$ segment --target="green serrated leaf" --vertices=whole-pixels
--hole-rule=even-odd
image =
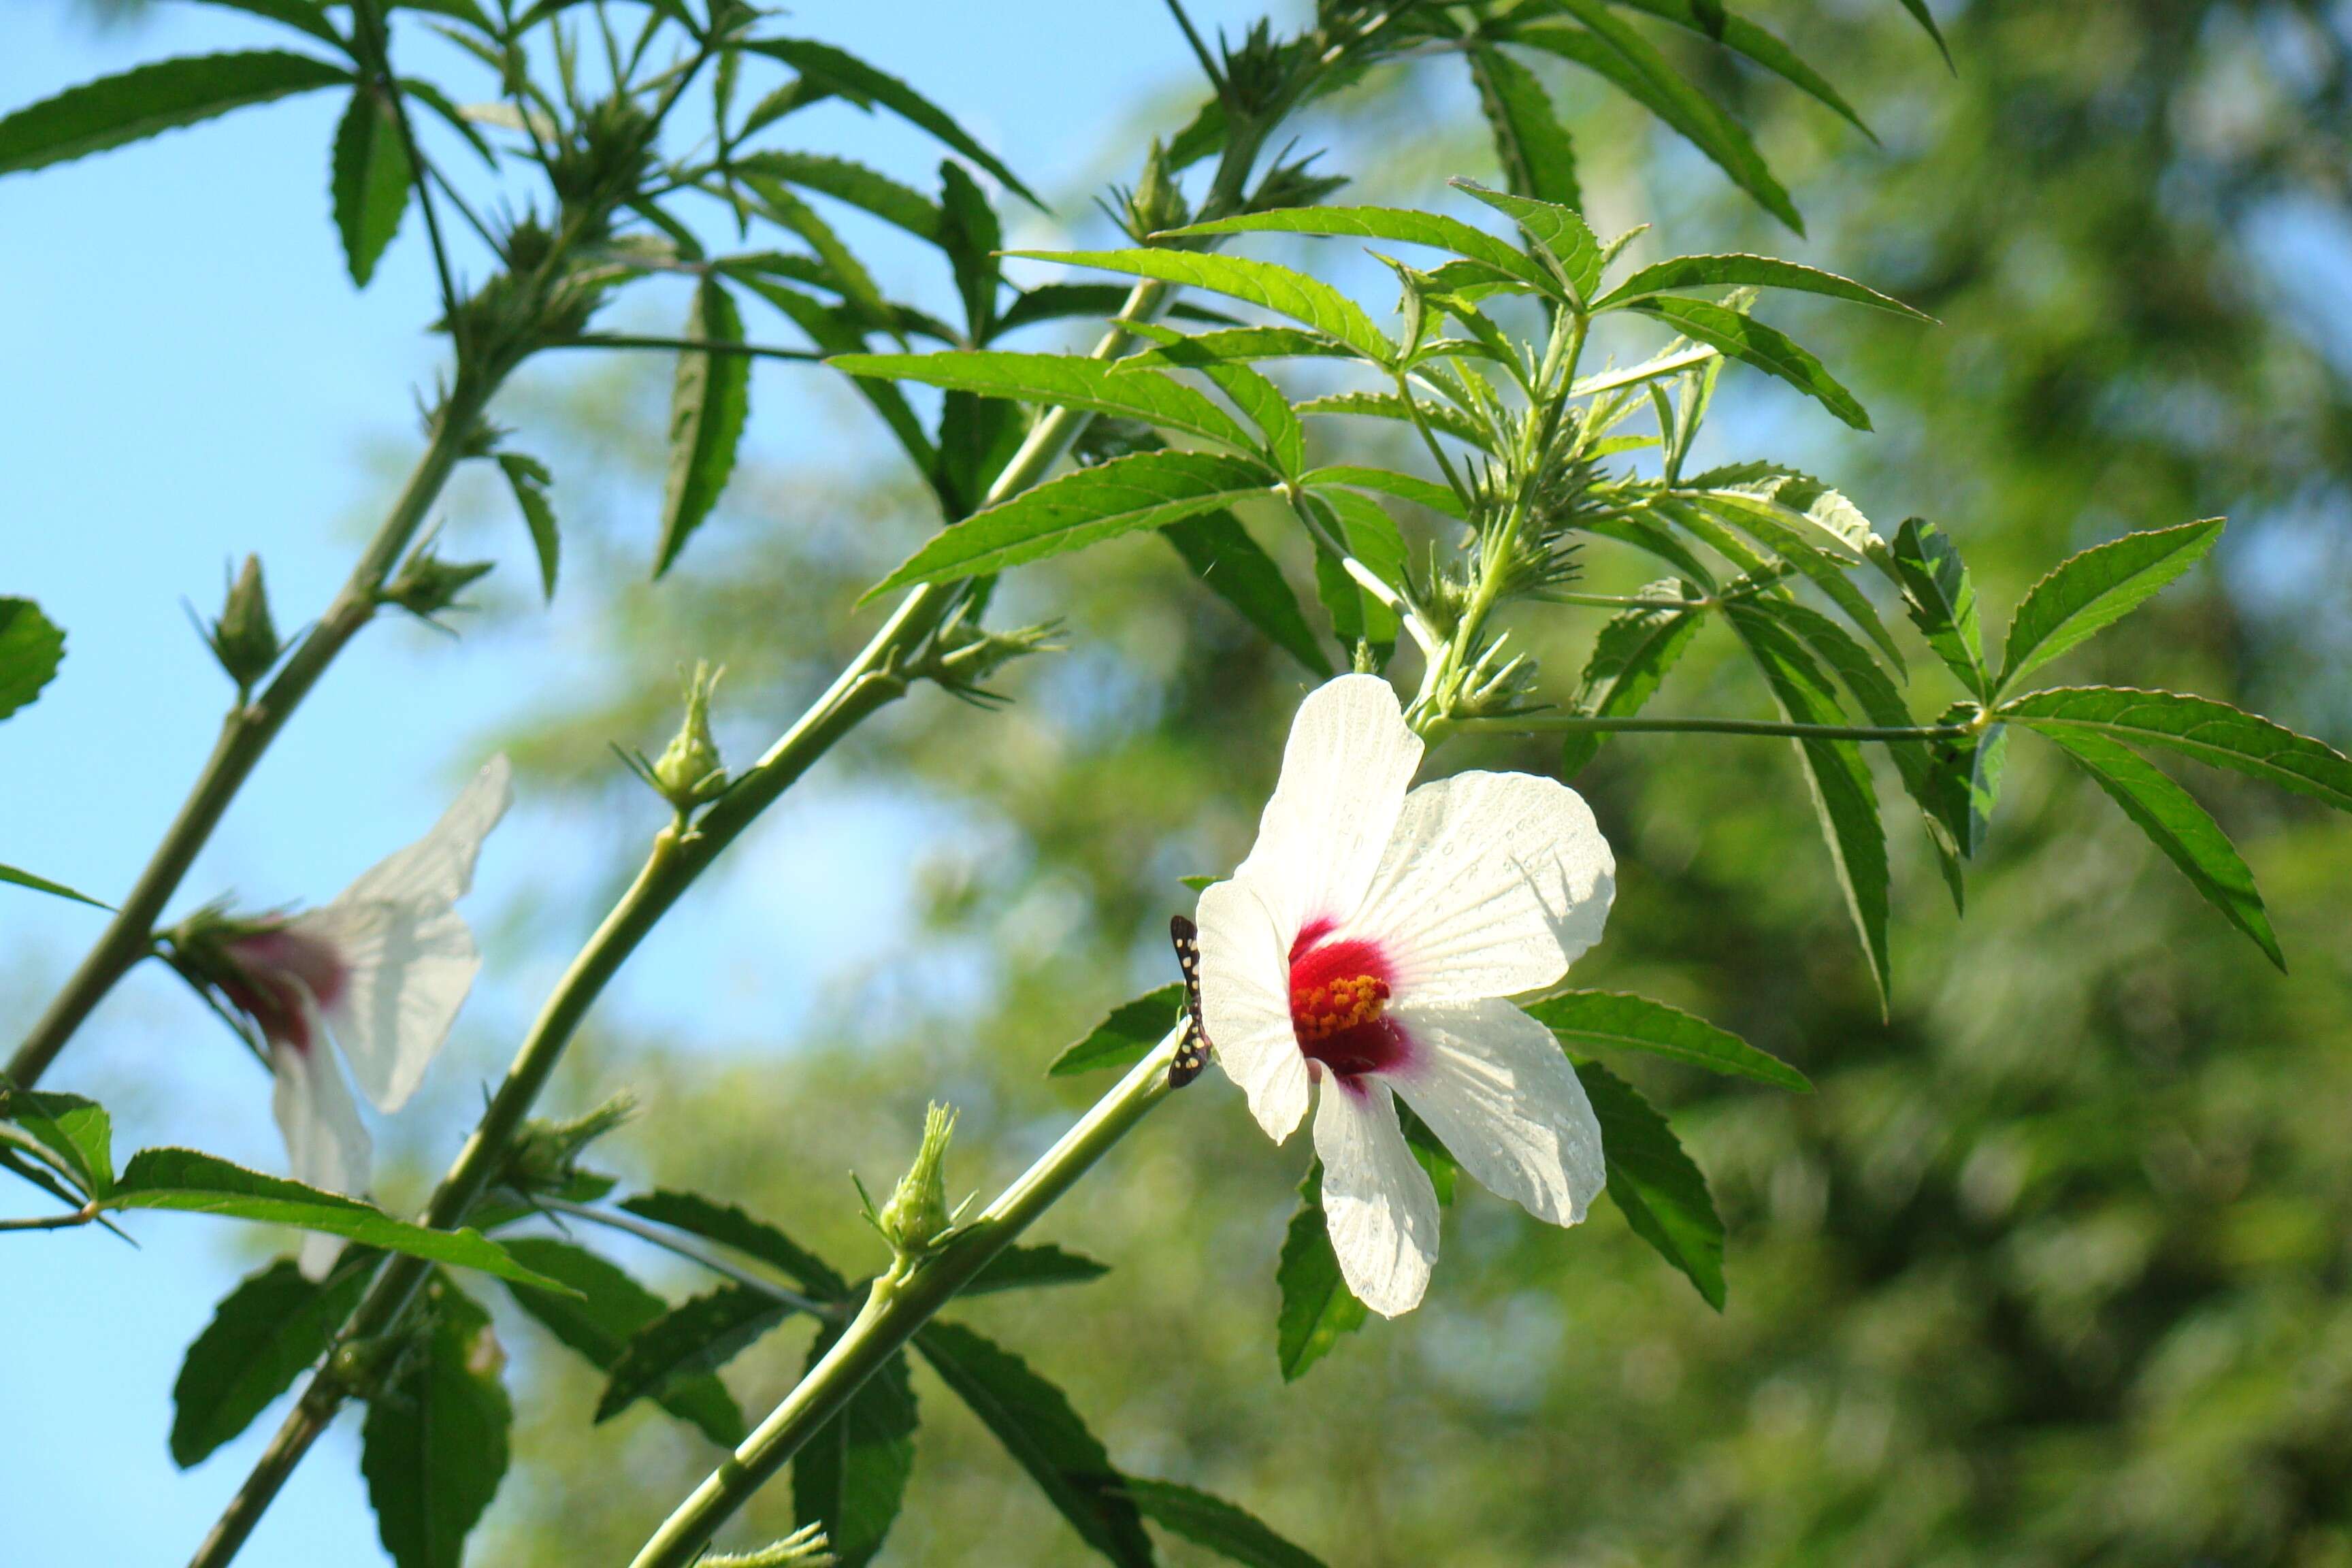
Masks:
[[[1847,562],[1835,557],[1783,521],[1779,509],[1755,497],[1736,492],[1702,492],[1694,504],[1749,535],[1814,584],[1902,670],[1902,650],[1865,595],[1846,574]]]
[[[1215,511],[1182,520],[1160,530],[1196,577],[1270,639],[1319,678],[1328,679],[1333,671],[1282,569],[1229,511]]]
[[[70,1178],[87,1198],[103,1198],[116,1184],[112,1163],[110,1116],[99,1102],[74,1095],[0,1087],[0,1120],[14,1123],[46,1152],[59,1173]]]
[[[1645,586],[1640,597],[1659,600],[1655,607],[1627,608],[1615,615],[1601,627],[1584,670],[1573,708],[1580,715],[1624,718],[1637,713],[1654,695],[1703,624],[1702,606],[1691,602],[1699,595],[1677,579]],[[1599,752],[1606,736],[1601,731],[1570,732],[1562,738],[1561,778],[1573,778]]]
[[[1812,1086],[1801,1073],[1729,1032],[1682,1010],[1636,995],[1596,991],[1570,991],[1526,1004],[1525,1010],[1556,1034],[1565,1046],[1641,1050],[1729,1076],[1742,1077],[1796,1092],[1810,1092]]]
[[[1083,1423],[1060,1390],[1033,1371],[1021,1358],[960,1325],[935,1321],[918,1331],[914,1342],[926,1360],[1031,1477],[1090,1547],[1121,1568],[1150,1568],[1154,1555],[1136,1507],[1103,1447]]]
[[[732,166],[740,173],[760,174],[821,194],[859,208],[929,243],[939,244],[943,216],[937,204],[916,190],[863,164],[840,157],[802,152],[767,151],[738,156]]]
[[[1574,16],[1582,26],[1538,25],[1519,27],[1511,34],[1512,41],[1545,50],[1589,68],[1647,109],[1696,147],[1769,212],[1801,236],[1804,225],[1783,186],[1774,177],[1747,131],[1689,81],[1643,36],[1599,0],[1556,0],[1556,8]]]
[[[1444,249],[1549,293],[1556,281],[1512,245],[1454,218],[1406,209],[1357,206],[1293,208],[1241,215],[1169,231],[1169,237],[1255,232],[1273,232],[1373,238]]]
[[[1115,1008],[1086,1036],[1059,1053],[1047,1069],[1048,1076],[1067,1077],[1097,1070],[1129,1067],[1148,1055],[1176,1024],[1184,1004],[1184,989],[1181,983],[1163,986]]]
[[[346,1252],[326,1281],[308,1280],[292,1259],[281,1259],[249,1276],[218,1304],[212,1321],[189,1347],[173,1389],[174,1417],[170,1436],[170,1453],[180,1468],[190,1468],[243,1432],[307,1368],[323,1357],[372,1279],[377,1253],[355,1249]]]
[[[1596,311],[1622,307],[1633,300],[1664,292],[1696,287],[1732,286],[1769,287],[1812,293],[1879,309],[1930,323],[1934,319],[1897,300],[1832,273],[1785,260],[1748,254],[1681,256],[1639,270],[1592,306]]]
[[[1717,30],[1696,15],[1695,0],[1617,0],[1618,4],[1626,5],[1713,37],[1728,48],[1789,81],[1875,141],[1875,137],[1857,113],[1831,83],[1796,55],[1781,39],[1763,28],[1714,6],[1722,25]]]
[[[997,1253],[959,1292],[964,1296],[1029,1288],[1088,1282],[1108,1273],[1108,1266],[1053,1245],[1011,1246]]]
[[[906,1354],[898,1351],[856,1391],[839,1414],[822,1426],[793,1460],[793,1489],[796,1521],[823,1527],[828,1548],[842,1568],[863,1568],[879,1551],[901,1507],[914,1457],[914,1438],[919,1417]],[[811,1345],[807,1364],[812,1370],[835,1345],[847,1324],[827,1324]]]
[[[1143,420],[1160,427],[1181,430],[1248,451],[1255,444],[1236,421],[1195,388],[1155,371],[1115,368],[1112,363],[1081,356],[992,351],[966,351],[919,354],[847,353],[826,362],[835,368],[855,376],[907,381],[1045,405],[1076,407]]]
[[[1244,443],[1267,458],[1283,477],[1295,479],[1305,467],[1305,431],[1293,407],[1275,384],[1247,363],[1202,348],[1184,335],[1154,323],[1136,323],[1133,332],[1159,345],[1152,353],[1154,360],[1195,372],[1217,387],[1254,425],[1263,437],[1262,443]],[[1132,360],[1115,363],[1120,374],[1135,374]]]
[[[320,0],[198,0],[204,4],[257,16],[293,27],[337,47],[345,47],[345,42],[327,19]]]
[[[552,479],[545,466],[530,457],[514,453],[502,453],[497,458],[529,530],[540,571],[545,598],[551,602],[560,566],[561,540],[559,525],[547,492]]]
[[[1600,280],[1603,261],[1602,247],[1579,210],[1573,205],[1517,194],[1492,191],[1474,182],[1457,177],[1449,179],[1448,184],[1512,218],[1528,239],[1552,258],[1578,298],[1589,298]]]
[[[1148,1520],[1245,1568],[1324,1568],[1318,1559],[1283,1538],[1246,1510],[1211,1494],[1173,1483],[1129,1479],[1122,1489]]]
[[[749,411],[750,357],[740,353],[687,351],[678,355],[672,396],[668,465],[654,575],[666,574],[693,532],[706,521],[730,479]],[[738,344],[744,339],[740,315],[731,295],[715,278],[706,276],[698,285],[684,336],[689,341]]]
[[[1813,355],[1779,331],[1729,309],[1706,301],[1655,296],[1631,302],[1626,308],[1661,319],[1685,335],[1772,375],[1814,398],[1828,411],[1853,428],[1867,431],[1873,427],[1866,411],[1844,386],[1835,380]]]
[[[616,1206],[637,1216],[725,1245],[780,1269],[809,1293],[828,1300],[844,1299],[850,1287],[838,1271],[771,1224],[752,1216],[738,1205],[721,1203],[690,1193],[664,1189],[625,1199]]]
[[[648,1321],[629,1337],[610,1365],[607,1382],[595,1408],[594,1420],[600,1424],[621,1413],[637,1399],[712,1373],[782,1322],[793,1310],[769,1293],[731,1283],[693,1298]]]
[[[806,39],[748,39],[740,47],[781,61],[860,105],[879,104],[976,163],[1008,187],[1044,211],[1044,204],[1001,162],[961,128],[951,117],[903,81],[832,46]]]
[[[134,1154],[100,1206],[113,1210],[154,1209],[208,1214],[305,1229],[557,1291],[568,1289],[521,1266],[498,1245],[473,1229],[431,1230],[399,1221],[362,1201],[248,1170],[196,1150],[150,1147]]]
[[[1579,1059],[1574,1066],[1601,1128],[1609,1194],[1635,1232],[1691,1280],[1710,1305],[1721,1311],[1726,1300],[1723,1263],[1724,1230],[1701,1173],[1675,1140],[1665,1121],[1637,1091],[1598,1063]]]
[[[2226,523],[2216,518],[2168,529],[2134,533],[2083,552],[2062,563],[2031,587],[2012,618],[2005,646],[2002,672],[1995,683],[1996,693],[2007,693],[2026,674],[2057,658],[2123,617],[2201,560],[2218,541]]]
[[[1345,416],[1381,418],[1408,424],[1414,423],[1414,407],[1418,406],[1421,418],[1435,428],[1484,450],[1488,441],[1486,432],[1468,416],[1446,404],[1424,401],[1412,405],[1395,394],[1353,391],[1326,395],[1306,400],[1295,405],[1298,414],[1315,416]]]
[[[352,281],[363,289],[371,279],[379,259],[396,232],[410,197],[413,172],[395,100],[379,86],[366,83],[354,91],[339,127],[333,147],[331,189],[333,216]]]
[[[2156,767],[2106,735],[2083,727],[2035,727],[2063,749],[2109,795],[2147,837],[2179,867],[2203,897],[2260,947],[2273,964],[2284,972],[2284,961],[2252,874],[2221,829],[2188,793]]]
[[[610,1373],[635,1334],[668,1310],[668,1303],[611,1261],[575,1244],[542,1237],[520,1237],[506,1242],[509,1252],[526,1266],[571,1288],[575,1295],[558,1295],[520,1285],[508,1286],[517,1304],[561,1342],[601,1371]],[[713,1443],[731,1449],[747,1431],[737,1402],[715,1375],[704,1373],[669,1378],[653,1388],[653,1397],[665,1410],[701,1430]]]
[[[1869,770],[1855,742],[1809,737],[1792,741],[1800,755],[1826,844],[1885,1010],[1892,985],[1888,941],[1890,879],[1883,826]],[[1724,605],[1725,615],[1748,647],[1788,721],[1834,726],[1846,722],[1834,690],[1814,660],[1769,614],[1752,605],[1735,601]]]
[[[888,326],[894,320],[893,309],[861,260],[828,223],[782,180],[758,174],[746,174],[743,182],[756,198],[756,205],[768,219],[804,239],[821,265],[823,284],[840,295],[846,308],[876,329]]]
[[[1983,665],[1975,587],[1956,544],[1940,529],[1922,519],[1911,518],[1899,528],[1891,556],[1892,571],[1905,595],[1906,612],[1937,655],[1966,689],[1979,698],[1987,697],[1991,687]]]
[[[93,153],[251,105],[350,81],[351,70],[310,57],[282,51],[255,51],[170,59],[80,86],[0,119],[0,174],[32,170]]]
[[[371,1398],[362,1429],[362,1468],[383,1545],[398,1568],[461,1568],[467,1536],[496,1494],[509,1463],[512,1406],[499,1376],[505,1359],[486,1310],[463,1294],[447,1276],[437,1274],[425,1291],[429,1326],[405,1352],[392,1381]]]
[[[1384,469],[1348,465],[1336,465],[1311,469],[1301,477],[1301,483],[1308,488],[1339,485],[1375,491],[1425,507],[1458,520],[1464,519],[1466,509],[1452,489],[1414,476]]]
[[[970,340],[983,343],[994,335],[996,301],[1003,287],[998,256],[1004,244],[1001,223],[980,186],[960,164],[946,161],[940,164],[942,224],[940,240],[965,309]]]
[[[1164,249],[1129,249],[1112,251],[1012,251],[1010,255],[1105,270],[1198,288],[1249,302],[1296,321],[1343,343],[1373,363],[1385,365],[1394,358],[1395,349],[1360,308],[1332,287],[1304,273],[1275,264],[1229,256]]]
[[[1507,186],[1514,194],[1580,209],[1582,198],[1573,140],[1559,120],[1549,95],[1532,72],[1498,48],[1474,44],[1465,53]]]
[[[1290,1220],[1276,1274],[1280,1300],[1276,1328],[1277,1361],[1285,1382],[1295,1381],[1332,1349],[1339,1336],[1361,1329],[1370,1310],[1349,1291],[1329,1238],[1320,1201],[1320,1162],[1311,1166],[1299,1189],[1300,1205]]]
[[[2204,697],[2136,689],[2095,687],[2047,689],[2015,699],[2000,708],[2001,717],[2055,738],[2063,732],[2087,731],[2117,741],[2161,748],[2214,766],[2231,769],[2280,787],[2318,799],[2337,809],[2352,812],[2352,758],[2264,718]]]
[[[1207,452],[1142,451],[1069,473],[973,516],[933,537],[866,595],[915,584],[989,573],[1073,551],[1139,530],[1152,529],[1267,494],[1272,477],[1255,460]]]
[[[65,632],[44,616],[34,600],[0,596],[0,720],[32,702],[56,674],[64,656]]]

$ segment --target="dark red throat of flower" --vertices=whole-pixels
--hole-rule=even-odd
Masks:
[[[1391,970],[1385,956],[1376,943],[1354,939],[1325,941],[1332,922],[1318,920],[1301,930],[1290,951],[1290,1005],[1295,1037],[1304,1056],[1328,1068],[1342,1079],[1394,1068],[1405,1060],[1410,1042],[1402,1028],[1383,1014],[1391,994]]]
[[[326,944],[292,930],[282,927],[251,933],[227,944],[228,971],[219,977],[220,989],[230,1003],[255,1021],[269,1042],[283,1042],[307,1053],[313,1044],[313,1010],[331,1005],[340,996],[348,976],[340,955]]]

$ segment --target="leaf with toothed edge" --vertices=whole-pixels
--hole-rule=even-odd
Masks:
[[[210,1323],[189,1346],[173,1392],[174,1414],[168,1444],[174,1463],[184,1470],[240,1434],[302,1373],[324,1355],[371,1279],[379,1255],[368,1249],[349,1248],[327,1279],[315,1282],[304,1278],[292,1259],[279,1259],[247,1278],[220,1301]]]
[[[1675,1137],[1666,1121],[1635,1089],[1596,1062],[1577,1059],[1573,1064],[1601,1127],[1606,1168],[1606,1189],[1635,1233],[1687,1277],[1707,1302],[1720,1312],[1726,1300],[1723,1264],[1724,1229],[1702,1174]]]
[[[1114,251],[1011,251],[1008,255],[1127,274],[1202,289],[1260,306],[1330,336],[1377,364],[1389,364],[1396,350],[1359,305],[1331,286],[1304,273],[1275,264],[1218,254],[1156,249],[1131,249]]]
[[[369,83],[355,90],[336,134],[333,150],[331,186],[333,215],[352,282],[362,289],[371,281],[380,258],[394,236],[409,202],[414,173],[396,101],[379,87]]]
[[[849,1286],[838,1271],[772,1225],[754,1217],[739,1206],[669,1188],[625,1198],[617,1206],[639,1217],[719,1243],[777,1268],[811,1294],[836,1300],[848,1295]]]
[[[362,1465],[381,1541],[398,1568],[461,1568],[467,1537],[494,1498],[509,1465],[512,1406],[499,1375],[505,1360],[487,1312],[444,1274],[436,1273],[425,1289],[426,1326],[401,1358],[392,1381],[370,1398],[362,1431]]]
[[[964,131],[951,117],[903,81],[835,47],[806,39],[746,39],[739,47],[778,60],[835,89],[844,97],[862,106],[877,102],[970,159],[1043,212],[1044,205],[1003,163]]]
[[[29,599],[0,596],[0,720],[32,702],[55,676],[64,658],[65,633]]]
[[[1370,1310],[1348,1290],[1329,1238],[1320,1201],[1320,1162],[1312,1164],[1299,1187],[1300,1205],[1289,1222],[1276,1275],[1281,1300],[1276,1327],[1277,1362],[1285,1383],[1296,1381],[1316,1362],[1330,1352],[1340,1335],[1360,1331],[1368,1320]]]
[[[668,461],[655,572],[656,578],[668,571],[689,537],[707,520],[731,476],[749,410],[751,360],[746,354],[688,350],[678,354],[673,389]],[[740,344],[743,339],[742,319],[731,295],[714,276],[705,276],[698,285],[684,334],[688,341]]]
[[[610,1363],[606,1384],[594,1410],[593,1420],[600,1424],[615,1416],[639,1398],[678,1386],[715,1371],[781,1323],[793,1309],[767,1292],[730,1283],[692,1298],[645,1322],[630,1335]]]
[[[557,520],[547,492],[552,478],[546,467],[536,459],[519,453],[500,453],[497,459],[526,522],[537,559],[545,599],[551,601],[560,565],[561,540]]]
[[[72,89],[0,118],[0,174],[27,171],[88,155],[242,108],[352,80],[351,70],[305,55],[272,50],[180,58],[147,65]]]
[[[1684,1011],[1637,995],[1595,991],[1575,991],[1557,994],[1526,1005],[1525,1010],[1569,1046],[1641,1050],[1720,1074],[1742,1077],[1796,1092],[1811,1092],[1812,1085],[1801,1072],[1727,1031]]]
[[[1997,692],[2008,692],[2022,676],[2063,654],[2128,614],[2205,557],[2221,535],[2225,521],[2218,517],[2168,529],[2132,533],[2074,555],[2032,585],[2016,609],[2006,639],[2001,673],[1994,684]]]
[[[2053,737],[2072,731],[2094,732],[2114,740],[2170,751],[2211,766],[2231,769],[2281,788],[2315,798],[2339,810],[2352,811],[2352,758],[2263,717],[2209,698],[2122,687],[2051,688],[2010,700],[1998,710],[2000,718]]]
[[[1328,679],[1333,671],[1282,569],[1230,511],[1220,510],[1181,520],[1160,531],[1196,577],[1271,640],[1319,678]]]
[[[1713,347],[1729,357],[1766,372],[1810,396],[1847,426],[1865,432],[1873,428],[1866,410],[1842,384],[1830,374],[1818,359],[1780,331],[1721,305],[1670,296],[1651,296],[1631,302],[1627,308],[1660,319],[1685,335]]]
[[[1186,998],[1181,983],[1163,986],[1115,1008],[1086,1036],[1061,1051],[1047,1070],[1048,1076],[1067,1077],[1101,1069],[1128,1067],[1143,1058],[1174,1027]]]
[[[861,1568],[879,1552],[902,1505],[914,1458],[914,1439],[919,1419],[907,1356],[902,1351],[893,1353],[810,1438],[793,1458],[792,1489],[796,1521],[823,1527],[828,1549],[841,1568]],[[813,1370],[838,1342],[846,1323],[827,1324],[812,1342],[806,1365]]]
[[[914,1342],[924,1358],[1039,1486],[1047,1498],[1094,1550],[1121,1568],[1149,1568],[1155,1559],[1135,1503],[1124,1492],[1125,1480],[1060,1390],[1035,1373],[1022,1359],[961,1325],[935,1321],[918,1331]]]
[[[1211,1494],[1173,1483],[1129,1478],[1122,1482],[1122,1490],[1151,1521],[1245,1568],[1324,1568],[1318,1559],[1283,1538],[1246,1510]]]
[[[1498,48],[1475,45],[1465,51],[1507,184],[1517,195],[1580,208],[1582,197],[1573,142],[1539,80],[1526,67]]]
[[[668,1303],[608,1259],[571,1243],[542,1237],[519,1237],[507,1242],[508,1249],[528,1266],[571,1287],[577,1296],[561,1296],[510,1283],[508,1288],[515,1301],[554,1337],[601,1371],[610,1373],[636,1332],[668,1310]],[[667,1412],[698,1427],[711,1442],[731,1448],[746,1433],[743,1417],[733,1398],[715,1375],[703,1372],[669,1379],[653,1388],[653,1397]]]

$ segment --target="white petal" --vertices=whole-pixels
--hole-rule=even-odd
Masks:
[[[356,1196],[365,1194],[373,1148],[349,1089],[320,1041],[306,1051],[283,1043],[272,1047],[273,1110],[288,1145],[289,1173],[297,1180],[325,1190]],[[322,1279],[343,1246],[340,1237],[306,1232],[299,1252],[299,1267],[307,1279]]]
[[[499,753],[486,763],[439,821],[424,837],[390,856],[355,880],[337,900],[389,901],[446,906],[468,891],[480,846],[512,801],[511,769],[505,756]]]
[[[1254,880],[1238,879],[1212,886],[1202,894],[1197,913],[1201,955],[1200,982],[1204,1022],[1217,1063],[1245,1093],[1254,1116],[1277,1143],[1286,1139],[1305,1117],[1309,1099],[1309,1075],[1291,1026],[1288,984],[1288,936],[1278,929]]]
[[[1470,1004],[1407,1005],[1391,1010],[1414,1043],[1406,1066],[1384,1075],[1475,1180],[1549,1223],[1565,1226],[1580,1222],[1605,1181],[1601,1129],[1573,1068],[1549,1030],[1507,1001],[1489,1000]]]
[[[1551,984],[1601,936],[1613,892],[1613,858],[1582,797],[1557,781],[1519,773],[1469,772],[1425,784],[1408,795],[1364,903],[1336,934],[1375,940],[1389,958],[1397,1002],[1467,1000],[1521,993]]]
[[[1404,722],[1393,690],[1377,676],[1350,675],[1329,681],[1307,696],[1294,719],[1276,788],[1265,809],[1255,846],[1236,874],[1255,879],[1286,942],[1306,923],[1318,919],[1343,920],[1357,907],[1378,865],[1423,746]]]
[[[362,1089],[381,1110],[396,1111],[406,1102],[447,1037],[480,965],[479,954],[466,921],[447,906],[423,907],[401,902],[337,900],[333,905],[301,914],[289,924],[333,945],[346,970],[341,989],[322,1011]]]
[[[1316,1146],[1324,1167],[1320,1194],[1330,1240],[1349,1289],[1366,1306],[1386,1317],[1397,1316],[1417,1306],[1426,1288],[1437,1249],[1439,1223],[1435,1194],[1428,1174],[1414,1159],[1401,1130],[1390,1089],[1375,1078],[1344,1080],[1326,1075],[1313,1127]]]

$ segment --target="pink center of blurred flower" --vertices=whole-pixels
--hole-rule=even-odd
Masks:
[[[235,972],[222,980],[222,989],[236,1006],[253,1019],[267,1038],[308,1052],[313,1042],[312,1020],[315,1010],[331,1005],[343,990],[349,973],[339,953],[326,943],[284,926],[239,938],[226,946]]]
[[[1391,968],[1378,944],[1361,940],[1324,941],[1333,922],[1320,919],[1301,929],[1289,953],[1290,1006],[1294,1033],[1304,1057],[1327,1068],[1344,1081],[1362,1074],[1391,1069],[1405,1062],[1411,1040],[1394,1021],[1382,1016],[1391,994]]]

